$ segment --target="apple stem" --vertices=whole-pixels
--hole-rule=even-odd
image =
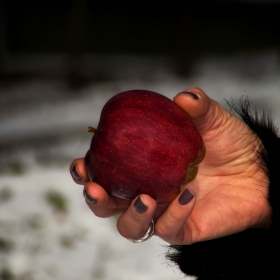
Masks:
[[[87,132],[95,133],[96,131],[96,129],[90,126],[89,126],[87,130],[89,131]]]

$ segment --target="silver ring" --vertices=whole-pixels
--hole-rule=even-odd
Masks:
[[[130,241],[134,243],[141,243],[148,240],[149,239],[153,236],[154,232],[154,223],[153,218],[150,222],[150,225],[147,231],[144,235],[143,237],[136,239],[127,239]]]

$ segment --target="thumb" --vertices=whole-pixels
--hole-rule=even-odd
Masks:
[[[229,112],[228,112],[217,102],[208,97],[202,89],[195,87],[193,88],[189,88],[178,94],[173,98],[174,102],[178,105],[191,117],[192,121],[198,130],[202,135],[208,131],[225,123],[225,122],[230,116]]]

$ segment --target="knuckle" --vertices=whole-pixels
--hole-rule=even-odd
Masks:
[[[182,216],[180,212],[173,211],[172,212],[169,208],[166,213],[166,216],[164,221],[166,225],[167,226],[171,228],[178,223],[180,223],[182,219]]]
[[[169,227],[167,227],[163,224],[156,224],[155,227],[155,231],[157,235],[161,238],[165,240],[168,240],[172,238],[173,236],[172,232],[169,229]]]
[[[158,236],[165,240],[171,240],[176,239],[176,237],[178,229],[178,225],[179,225],[182,223],[180,214],[173,211],[167,210],[167,211],[164,218],[159,221],[155,226],[155,231]]]
[[[119,218],[119,219],[117,222],[117,229],[121,236],[122,236],[126,238],[138,238],[143,236],[149,227],[149,221],[147,226],[142,225],[145,223],[141,222],[138,222],[133,219],[129,219],[124,217],[123,218]]]
[[[120,219],[117,221],[117,229],[120,235],[125,238],[129,238],[129,234],[128,236],[126,227],[123,226]]]

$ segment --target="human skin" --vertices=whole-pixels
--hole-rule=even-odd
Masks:
[[[198,174],[194,180],[181,187],[181,192],[176,199],[167,206],[159,206],[149,195],[143,194],[131,201],[124,200],[109,196],[103,188],[94,182],[89,182],[83,158],[75,159],[70,166],[70,171],[75,182],[84,186],[88,195],[94,199],[94,203],[90,203],[86,200],[88,206],[95,215],[102,218],[120,214],[117,224],[118,231],[124,238],[138,238],[144,235],[152,218],[155,222],[155,234],[170,244],[190,244],[201,241],[217,238],[239,232],[249,228],[269,228],[272,209],[267,201],[269,180],[262,169],[256,152],[260,149],[261,143],[257,137],[244,122],[224,109],[220,104],[210,98],[199,88],[189,88],[174,97],[174,102],[186,111],[202,136],[206,150],[205,156],[199,167]],[[74,177],[72,171],[75,166],[77,173]],[[188,91],[195,95],[187,94]]]

